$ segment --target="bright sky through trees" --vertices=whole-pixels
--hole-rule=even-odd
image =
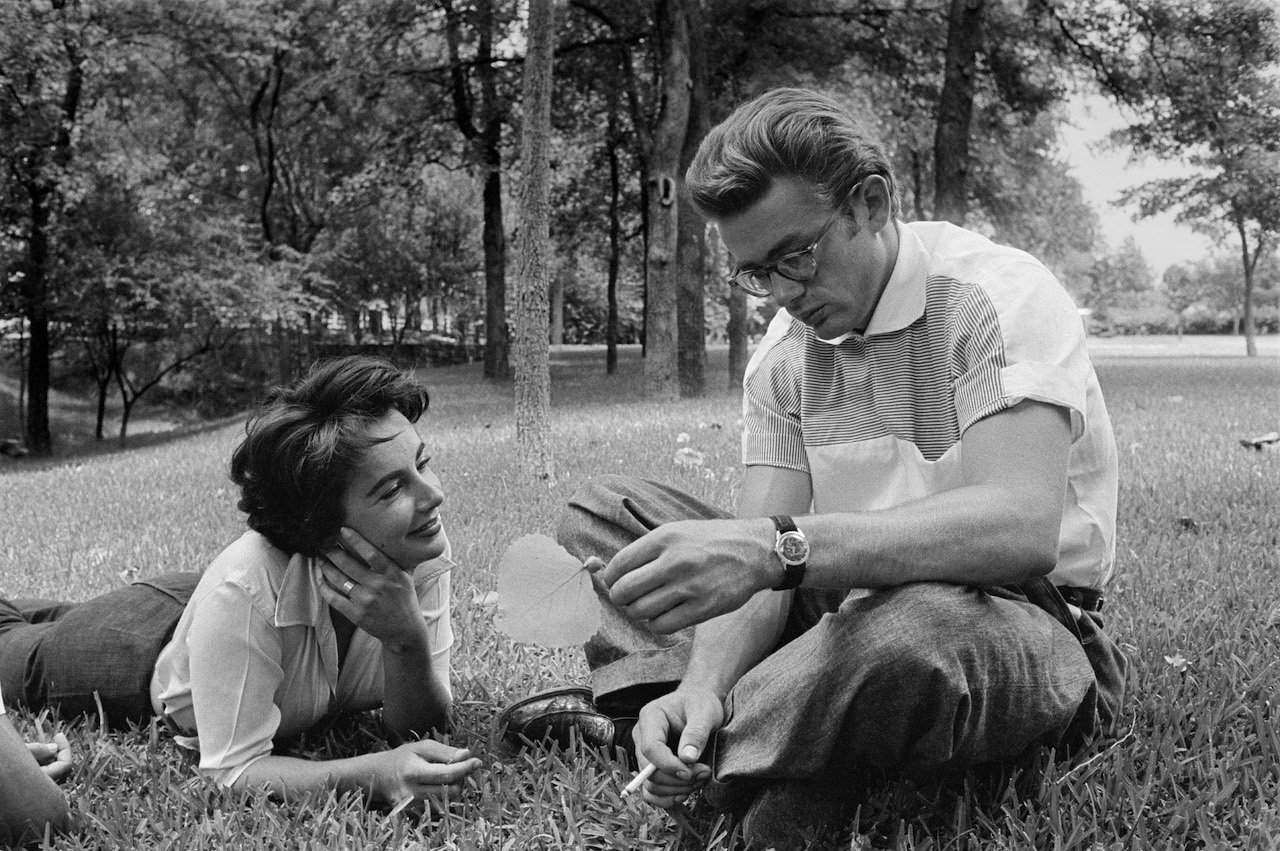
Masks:
[[[1107,143],[1108,134],[1126,123],[1123,114],[1112,104],[1099,96],[1076,97],[1069,105],[1069,122],[1062,127],[1063,154],[1073,167],[1073,173],[1082,184],[1085,199],[1096,208],[1101,218],[1102,231],[1111,249],[1117,248],[1127,235],[1133,235],[1157,277],[1171,264],[1202,259],[1215,251],[1209,238],[1175,222],[1173,212],[1133,221],[1134,209],[1114,206],[1122,191],[1152,179],[1187,174],[1187,167],[1177,163],[1147,159],[1131,164],[1128,148],[1112,148]]]

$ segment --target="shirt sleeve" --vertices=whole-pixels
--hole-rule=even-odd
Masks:
[[[957,310],[952,343],[953,370],[958,424],[961,432],[978,420],[1029,399],[1065,408],[1070,414],[1074,441],[1085,432],[1086,393],[1091,372],[1082,321],[1068,294],[1048,270],[1036,263],[1024,262],[1003,267],[967,294]]]
[[[188,635],[191,697],[200,749],[200,768],[225,787],[233,784],[250,764],[270,754],[274,737],[280,723],[280,711],[275,702],[276,692],[283,680],[282,647],[279,634],[267,614],[257,609],[247,588],[233,582],[223,582],[198,602]]]
[[[798,365],[801,359],[786,356],[785,350],[792,342],[788,333],[793,323],[784,311],[779,311],[745,371],[743,385],[743,424],[742,453],[744,465],[762,465],[786,468],[809,472],[801,425],[800,372]]]

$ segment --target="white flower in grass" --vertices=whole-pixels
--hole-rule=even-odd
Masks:
[[[1164,660],[1167,664],[1174,668],[1180,673],[1185,673],[1189,665],[1189,661],[1178,652],[1173,655],[1164,655]]]
[[[690,434],[686,432],[682,432],[677,435],[676,440],[677,445],[682,445],[686,444],[690,442],[691,438]]]
[[[705,461],[705,454],[687,446],[677,449],[672,462],[677,466],[687,470],[693,470],[702,467]]]

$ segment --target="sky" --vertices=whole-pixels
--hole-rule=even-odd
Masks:
[[[1123,190],[1153,179],[1182,175],[1188,172],[1188,166],[1148,158],[1131,164],[1128,149],[1110,150],[1103,144],[1109,132],[1124,125],[1124,118],[1118,109],[1100,96],[1079,96],[1069,104],[1070,124],[1062,126],[1063,154],[1083,188],[1085,198],[1099,213],[1103,233],[1111,249],[1116,248],[1132,233],[1158,280],[1166,267],[1175,263],[1202,259],[1214,252],[1214,246],[1208,238],[1183,225],[1176,224],[1172,212],[1133,222],[1133,207],[1118,207],[1114,205]]]

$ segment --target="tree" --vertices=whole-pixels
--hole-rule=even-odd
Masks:
[[[646,255],[646,315],[645,386],[647,395],[658,400],[673,400],[679,398],[677,303],[679,284],[678,246],[679,240],[679,197],[682,180],[679,170],[689,118],[689,39],[686,0],[657,0],[656,25],[660,46],[662,90],[650,164],[648,209],[649,237]]]
[[[555,472],[549,443],[550,419],[550,386],[548,340],[548,294],[550,285],[549,164],[548,151],[555,38],[553,0],[531,0],[524,74],[523,117],[521,155],[522,178],[520,212],[515,350],[515,407],[518,451],[523,468],[537,479],[550,480]]]
[[[1131,1],[1128,20],[1139,41],[1120,97],[1137,112],[1137,119],[1118,135],[1138,153],[1185,161],[1194,170],[1190,176],[1152,181],[1125,192],[1124,200],[1136,204],[1142,217],[1174,209],[1178,219],[1221,240],[1231,235],[1238,241],[1243,281],[1242,324],[1248,356],[1257,356],[1253,307],[1256,265],[1280,237],[1280,10],[1264,0],[1230,0],[1210,5],[1181,0],[1159,3]]]
[[[87,65],[105,37],[84,6],[74,0],[53,0],[48,4],[25,3],[0,5],[0,55],[6,57],[0,72],[0,123],[7,131],[3,148],[5,193],[23,201],[3,204],[4,227],[23,246],[20,264],[8,276],[7,284],[16,283],[29,332],[27,355],[27,446],[37,456],[50,453],[53,445],[48,410],[53,344],[50,333],[58,296],[50,280],[50,268],[56,256],[58,219],[75,151],[74,138],[84,114]]]
[[[698,397],[705,393],[706,330],[706,224],[693,208],[686,191],[678,193],[678,288],[677,302],[678,368],[681,397]],[[687,0],[687,17],[689,80],[688,124],[680,157],[680,186],[683,187],[683,175],[692,161],[702,140],[709,131],[709,89],[705,15],[701,0]]]
[[[944,67],[944,80],[938,104],[934,152],[934,161],[936,180],[934,218],[964,225],[967,202],[967,177],[970,167],[969,145],[976,72],[976,61],[981,35],[984,0],[950,0]]]
[[[1118,249],[1099,258],[1094,264],[1090,273],[1091,285],[1085,301],[1089,307],[1101,314],[1127,296],[1146,292],[1151,289],[1154,275],[1150,266],[1133,236],[1129,234]]]
[[[483,241],[485,262],[486,304],[484,371],[487,378],[506,378],[510,375],[508,329],[506,317],[506,239],[502,214],[503,128],[506,120],[499,92],[494,42],[502,36],[500,19],[495,10],[495,0],[476,0],[469,16],[450,0],[440,0],[445,19],[445,35],[448,48],[450,90],[454,123],[467,143],[468,158],[483,179]],[[468,62],[463,60],[464,29],[468,24],[475,37],[474,54]],[[479,91],[478,98],[473,91],[472,76]]]

